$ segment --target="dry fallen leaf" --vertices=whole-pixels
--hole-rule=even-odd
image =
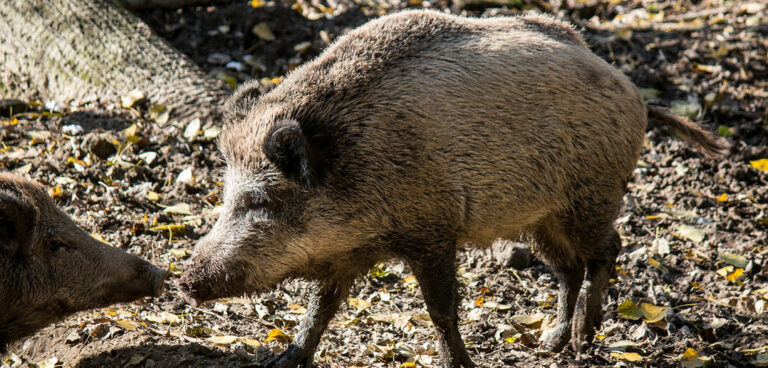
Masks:
[[[227,335],[223,336],[214,336],[207,339],[209,341],[217,345],[221,345],[224,346],[229,345],[237,341],[239,339],[235,336]]]
[[[304,307],[300,305],[294,304],[289,304],[288,307],[290,311],[290,313],[295,314],[305,314],[307,311],[308,310]]]
[[[484,302],[484,298],[481,294],[474,302],[474,305],[478,307],[482,307],[482,306]]]
[[[194,215],[191,211],[190,205],[186,203],[178,203],[171,206],[165,207],[163,211],[164,212],[169,214],[188,215]]]
[[[647,323],[654,323],[663,320],[669,312],[671,308],[667,307],[658,306],[648,303],[641,303],[640,308],[642,312],[643,318]]]
[[[262,345],[261,344],[258,340],[246,338],[240,338],[239,341],[254,348],[257,348]]]
[[[643,361],[643,357],[637,353],[631,352],[625,352],[619,353],[613,352],[609,354],[611,355],[610,356],[624,361],[631,362],[635,363]]]
[[[177,324],[182,320],[177,316],[168,312],[162,312],[159,314],[152,313],[148,313],[143,316],[144,319],[151,322],[163,324],[167,324],[172,325]]]
[[[744,270],[743,268],[737,268],[732,272],[725,276],[726,279],[731,282],[736,282],[737,279],[743,274]]]
[[[265,340],[265,342],[273,341],[277,341],[283,343],[287,343],[291,341],[291,337],[284,333],[281,329],[276,328],[269,331],[268,336]]]
[[[348,298],[347,301],[349,305],[354,307],[358,309],[358,310],[362,310],[366,309],[371,306],[371,303],[365,300],[358,298]]]
[[[682,367],[687,368],[697,368],[702,367],[706,365],[711,361],[711,357],[701,356],[696,350],[692,348],[687,348],[680,358]]]
[[[168,252],[178,259],[182,259],[186,257],[188,254],[186,250],[182,249],[170,249]]]
[[[745,268],[748,263],[748,259],[742,256],[736,255],[734,254],[722,253],[717,256],[719,260],[739,268]]]
[[[534,315],[518,315],[511,317],[511,321],[520,325],[523,325],[527,327],[536,329],[540,327],[542,323],[544,318],[544,314],[538,314]]]
[[[695,243],[699,243],[704,240],[705,235],[703,231],[695,227],[683,224],[681,224],[675,227],[674,231],[678,236],[692,241]]]
[[[760,170],[764,171],[768,171],[768,159],[758,159],[760,160],[750,161],[751,166]]]
[[[631,300],[627,299],[621,304],[617,308],[617,312],[620,317],[625,319],[632,320],[637,320],[643,317],[643,313],[640,307]]]
[[[608,346],[610,350],[615,351],[622,352],[639,351],[644,352],[640,344],[632,341],[626,340],[622,340],[615,343],[613,343]]]
[[[120,319],[118,319],[115,321],[117,325],[126,330],[132,331],[137,329],[135,328],[137,328],[135,324],[129,321]]]
[[[261,39],[267,41],[272,41],[276,39],[266,22],[261,22],[254,26],[252,30],[253,34],[257,36]]]
[[[121,104],[123,108],[130,108],[137,102],[145,98],[145,94],[141,91],[137,90],[133,90],[124,96],[121,96]]]

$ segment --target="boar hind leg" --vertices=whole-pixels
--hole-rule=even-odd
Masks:
[[[543,225],[536,241],[537,251],[552,268],[559,281],[559,292],[555,327],[543,333],[541,339],[543,347],[550,351],[557,352],[562,350],[567,344],[571,336],[571,329],[575,307],[584,277],[585,268],[579,257],[571,254],[573,248],[570,243],[559,230],[559,226],[553,226],[554,222]]]
[[[580,297],[577,303],[575,317],[573,321],[573,331],[572,342],[575,352],[583,351],[592,341],[595,329],[600,327],[603,315],[602,310],[602,292],[608,284],[615,265],[615,261],[621,247],[621,241],[619,235],[612,227],[601,244],[594,249],[598,252],[590,252],[592,258],[587,260],[587,271],[586,280],[582,288],[584,292]]]
[[[320,337],[342,302],[348,294],[351,282],[335,282],[326,284],[321,282],[313,288],[305,318],[302,321],[297,335],[292,345],[284,352],[267,363],[264,367],[271,368],[292,368],[299,367],[308,368],[312,366],[315,351],[320,341]]]
[[[455,259],[456,255],[455,243],[450,246],[429,249],[430,254],[426,257],[422,256],[415,259],[406,259],[419,283],[431,319],[436,329],[442,366],[454,368],[462,367],[469,368],[474,366],[466,350],[458,328],[458,309],[459,299],[457,287]]]

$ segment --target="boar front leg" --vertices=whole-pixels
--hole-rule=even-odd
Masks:
[[[410,259],[406,259],[419,283],[428,311],[437,333],[441,362],[443,367],[457,368],[461,367],[470,368],[475,367],[466,350],[458,328],[458,305],[460,300],[458,295],[455,264],[456,254],[455,244],[450,246],[440,247],[428,249],[429,255]]]
[[[320,341],[321,335],[345,298],[348,294],[352,282],[338,282],[328,283],[320,282],[313,288],[306,315],[302,321],[297,335],[294,341],[285,352],[274,358],[265,365],[266,368],[293,368],[297,367],[310,368],[312,365],[315,351]]]

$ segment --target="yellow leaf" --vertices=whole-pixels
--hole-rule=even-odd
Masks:
[[[745,269],[740,268],[736,268],[734,271],[726,276],[726,279],[730,281],[731,282],[736,282],[736,278],[737,279],[743,274],[744,270]]]
[[[151,191],[150,190],[147,194],[147,199],[152,202],[155,202],[159,201],[159,194],[155,192]]]
[[[724,193],[717,197],[717,201],[720,202],[727,202],[728,198],[728,195],[725,193]]]
[[[758,159],[760,160],[750,161],[751,166],[763,171],[768,171],[768,159]]]
[[[371,306],[371,303],[365,300],[358,298],[348,298],[347,301],[349,305],[354,307],[358,309],[358,310],[362,310],[366,309]]]
[[[660,262],[655,259],[651,257],[650,256],[647,260],[647,261],[652,267],[656,268],[660,268],[661,266]]]
[[[484,301],[484,298],[481,294],[474,302],[474,304],[479,307],[481,307],[483,305]]]
[[[643,313],[639,306],[635,304],[632,300],[628,299],[621,304],[617,307],[617,312],[620,317],[625,319],[632,320],[637,320],[643,317]]]
[[[261,7],[265,5],[265,2],[262,0],[251,0],[251,6],[255,8],[257,8]]]
[[[132,331],[137,329],[136,325],[129,321],[125,320],[118,319],[118,320],[114,321],[118,324],[117,325],[126,330]]]
[[[239,339],[235,336],[227,335],[223,336],[216,336],[208,338],[208,342],[209,341],[217,345],[225,345],[223,346],[229,345],[237,341]]]
[[[687,348],[685,352],[681,355],[681,363],[682,367],[687,368],[697,368],[702,367],[708,364],[711,360],[711,358],[706,356],[701,356],[695,349],[691,348]]]
[[[505,339],[504,342],[504,343],[509,344],[513,344],[520,339],[522,335],[521,333],[518,333],[514,335]]]
[[[671,309],[667,307],[658,306],[648,303],[641,303],[640,307],[643,315],[643,319],[648,323],[654,323],[663,320]]]
[[[277,341],[282,343],[286,343],[292,341],[291,337],[286,334],[280,329],[276,328],[269,331],[268,336],[265,342],[273,341]]]
[[[415,362],[405,362],[400,365],[400,367],[416,367],[416,366]]]
[[[609,354],[613,357],[624,361],[637,363],[642,361],[643,357],[637,353],[631,352],[627,352],[619,353],[613,352]]]
[[[718,275],[724,276],[722,277],[727,277],[727,275],[733,272],[735,268],[731,265],[718,269],[716,272]]]

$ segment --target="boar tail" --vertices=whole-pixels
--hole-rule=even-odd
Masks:
[[[730,148],[730,143],[718,138],[711,132],[704,129],[695,123],[677,115],[665,108],[653,106],[647,106],[648,115],[648,119],[662,123],[668,127],[672,132],[690,143],[694,144],[708,156],[722,156],[728,153]]]

